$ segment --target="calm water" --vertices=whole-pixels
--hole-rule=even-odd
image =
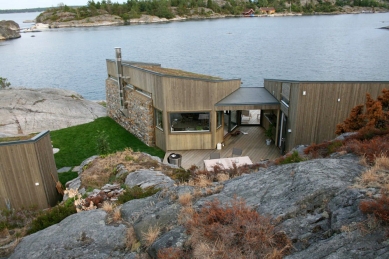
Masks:
[[[107,78],[105,60],[114,58],[114,47],[121,47],[123,60],[129,60],[159,63],[164,67],[175,68],[227,78],[241,78],[245,87],[263,86],[263,78],[299,80],[380,80],[389,81],[389,30],[380,30],[376,28],[389,25],[389,13],[383,14],[370,14],[292,17],[244,18],[222,19],[111,27],[54,29],[38,33],[33,38],[28,32],[19,39],[0,42],[0,76],[8,78],[12,85],[36,88],[43,87],[54,87],[70,89],[78,92],[88,99],[105,99],[104,85]],[[37,13],[0,15],[0,19],[13,19],[20,23],[24,20],[36,18]]]

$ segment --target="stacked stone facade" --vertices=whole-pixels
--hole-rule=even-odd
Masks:
[[[149,146],[155,146],[154,116],[154,111],[152,98],[145,96],[145,95],[127,87],[125,87],[123,96],[124,100],[124,108],[122,111],[120,105],[119,88],[117,82],[111,79],[106,79],[106,92],[107,110],[108,116],[112,118],[124,128]]]

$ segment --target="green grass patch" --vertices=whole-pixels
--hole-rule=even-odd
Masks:
[[[59,173],[58,174],[59,180],[64,187],[66,183],[71,180],[76,179],[74,178],[78,177],[78,172],[74,172],[70,171],[71,172]]]
[[[162,158],[164,157],[164,151],[158,148],[148,146],[123,128],[112,119],[108,117],[101,117],[92,122],[63,129],[50,132],[52,142],[54,147],[61,150],[55,154],[55,159],[57,168],[61,168],[67,166],[75,166],[80,165],[83,160],[99,153],[97,148],[99,132],[103,131],[107,138],[109,145],[109,152],[112,153],[123,150],[128,147],[135,151],[144,152]]]
[[[139,199],[151,196],[158,192],[161,189],[157,189],[153,187],[151,187],[143,189],[142,188],[138,186],[135,186],[131,188],[126,187],[125,190],[125,191],[122,195],[118,196],[118,203],[122,204],[134,199]]]

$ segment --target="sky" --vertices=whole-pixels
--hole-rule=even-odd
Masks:
[[[62,3],[69,6],[82,6],[87,4],[88,0],[0,0],[0,10],[9,9],[23,9],[27,8],[48,7],[57,7],[59,3]],[[117,1],[120,2],[122,1]]]

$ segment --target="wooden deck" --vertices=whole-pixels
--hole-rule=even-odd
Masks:
[[[181,166],[185,169],[189,169],[193,164],[203,169],[204,165],[203,160],[209,159],[212,152],[219,152],[222,158],[231,157],[233,147],[239,148],[243,150],[242,156],[249,156],[253,163],[255,163],[267,159],[272,160],[280,156],[280,150],[274,145],[274,141],[270,146],[266,145],[264,130],[261,126],[245,126],[238,129],[243,132],[247,132],[249,134],[240,134],[237,136],[230,136],[226,138],[222,150],[205,150],[169,151],[165,153],[164,162],[167,163],[167,157],[172,153],[177,153],[182,155],[182,161]]]

